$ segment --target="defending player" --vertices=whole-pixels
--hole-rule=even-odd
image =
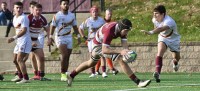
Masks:
[[[55,35],[55,42],[61,54],[61,81],[65,81],[67,80],[65,72],[69,71],[68,70],[69,62],[70,55],[72,51],[72,45],[73,41],[72,38],[71,29],[73,26],[74,33],[77,34],[78,40],[78,44],[80,44],[80,36],[78,32],[77,23],[74,14],[68,11],[69,5],[69,0],[60,0],[60,3],[61,11],[60,11],[53,17],[50,29],[50,34],[48,42],[48,45],[52,45],[53,43],[53,37],[54,31],[56,32]]]
[[[143,32],[146,34],[150,35],[154,34],[158,34],[159,32],[158,39],[158,49],[156,59],[156,71],[153,75],[156,80],[156,82],[160,82],[160,77],[162,65],[163,56],[168,47],[172,53],[173,61],[172,59],[173,65],[173,67],[175,71],[178,71],[179,65],[178,66],[178,62],[180,59],[180,35],[178,34],[177,27],[176,23],[170,16],[166,15],[166,11],[165,6],[161,5],[159,5],[154,8],[153,17],[152,22],[153,20],[154,25],[154,29],[150,31],[142,30],[140,31]]]
[[[105,54],[109,55],[115,54],[115,56],[113,55],[112,58],[118,62],[126,75],[134,82],[139,86],[137,87],[146,87],[149,83],[150,85],[151,80],[142,81],[136,77],[136,76],[132,71],[126,62],[122,60],[122,55],[127,55],[129,51],[128,48],[127,39],[127,35],[130,30],[132,26],[132,24],[128,19],[124,19],[118,22],[113,22],[103,25],[97,32],[94,39],[93,38],[92,54],[91,58],[89,60],[82,63],[74,70],[73,70],[71,74],[67,73],[66,73],[68,78],[67,85],[70,86],[71,86],[72,82],[73,79],[81,72],[91,67],[95,66],[100,57],[104,57]],[[123,49],[118,49],[112,50],[110,47],[111,41],[116,38],[117,38],[119,37],[121,38],[121,42]]]
[[[48,36],[48,26],[47,21],[45,17],[41,15],[42,11],[42,5],[40,4],[36,4],[35,6],[34,4],[33,10],[33,14],[28,15],[29,20],[30,24],[30,33],[32,41],[32,50],[31,50],[37,59],[36,65],[38,70],[38,72],[35,78],[33,79],[36,80],[40,80],[42,81],[49,80],[51,79],[44,78],[45,74],[45,61],[43,49],[44,43],[44,41],[39,40],[39,38],[41,35],[45,35],[44,34],[43,28],[47,33]],[[44,40],[44,37],[41,39]]]
[[[29,78],[27,72],[25,62],[23,60],[26,56],[27,55],[30,53],[32,45],[31,44],[31,39],[29,29],[29,21],[26,15],[24,14],[23,13],[23,3],[19,2],[15,2],[14,5],[14,11],[15,15],[13,20],[13,24],[15,28],[16,32],[16,35],[11,38],[8,39],[8,43],[10,43],[14,41],[15,39],[16,41],[17,57],[17,65],[19,65],[19,76],[21,79],[22,80],[16,83],[25,83],[29,82]]]
[[[105,22],[103,18],[99,17],[99,14],[98,7],[94,6],[90,9],[91,17],[87,18],[84,22],[83,21],[79,27],[79,32],[84,39],[85,37],[85,39],[87,42],[88,50],[90,54],[91,57],[92,47],[92,41],[95,36],[96,32]],[[106,70],[106,66],[103,66],[102,70],[103,72],[102,77],[107,77]],[[92,67],[91,69],[92,73],[89,77],[92,78],[90,77],[95,77],[95,67]],[[87,38],[84,34],[84,30],[87,29],[88,31],[88,36]],[[105,61],[103,58],[102,61]]]

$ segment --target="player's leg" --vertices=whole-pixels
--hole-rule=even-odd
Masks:
[[[180,52],[172,52],[173,61],[172,59],[173,65],[173,69],[176,71],[178,71],[179,67],[179,64],[178,63],[180,59]]]
[[[85,70],[95,66],[97,62],[97,61],[92,60],[94,59],[89,59],[89,60],[82,63],[74,70],[73,69],[72,73],[68,74],[70,73],[66,73],[67,75],[67,81],[68,79],[67,84],[69,86],[71,86],[72,82],[72,81],[75,77],[76,76],[81,72]]]
[[[13,54],[14,52],[13,58],[14,56],[13,63],[15,64],[16,68],[15,77],[11,79],[11,81],[16,82],[21,81],[23,78],[23,76],[18,63],[17,61],[18,47],[20,46],[16,45],[14,49],[14,50]]]
[[[90,56],[88,57],[91,57],[92,53],[92,41],[90,40],[88,40],[86,44],[87,44],[88,49]],[[89,78],[92,78],[96,76],[95,71],[95,67],[91,67],[90,69],[91,71],[91,76],[90,74]]]
[[[29,54],[28,54],[24,57],[23,61],[26,62],[28,60],[29,56]]]
[[[25,41],[21,43],[17,43],[18,45],[18,51],[17,58],[17,62],[19,65],[21,71],[23,75],[23,79],[20,81],[16,83],[18,84],[25,83],[29,82],[29,79],[26,67],[25,61],[24,60],[26,56],[30,53],[32,47],[31,42],[31,40],[26,40],[28,41]]]
[[[61,54],[61,81],[67,81],[66,76],[66,74],[65,74],[68,70],[69,63],[69,59],[72,51],[72,49],[68,49],[67,46],[67,44],[60,44],[59,48],[58,48]]]
[[[108,77],[106,73],[106,61],[105,57],[101,57],[101,61],[102,73],[102,77],[104,78]]]
[[[138,78],[133,72],[127,63],[122,60],[122,56],[119,56],[117,61],[120,65],[120,66],[125,74],[135,83],[136,83],[138,87],[145,87],[150,84],[151,80],[145,80],[143,81]]]
[[[163,56],[165,52],[167,49],[167,45],[163,42],[159,42],[158,45],[158,50],[157,55],[155,60],[156,70],[153,75],[156,80],[156,82],[160,82],[160,75],[163,63],[162,60],[163,62]]]
[[[92,78],[96,76],[95,71],[95,67],[91,67],[90,69],[91,71],[91,76],[90,74],[89,78]]]
[[[23,75],[23,80],[22,80],[19,82],[16,83],[27,83],[29,79],[27,72],[26,65],[24,61],[23,62],[24,57],[28,54],[27,53],[19,52],[17,55],[17,61],[19,65],[21,71]]]
[[[13,63],[15,64],[16,68],[15,77],[11,79],[11,81],[16,82],[21,81],[23,78],[23,76],[18,63],[17,60],[17,54],[14,53],[14,58]]]
[[[178,71],[179,67],[179,64],[178,63],[180,59],[180,41],[173,41],[175,42],[170,42],[169,46],[167,46],[171,49],[170,50],[172,53],[173,61],[172,59],[173,65],[173,67],[174,71]]]
[[[93,51],[92,49],[91,58],[89,60],[82,63],[74,70],[73,70],[71,74],[68,74],[67,72],[67,79],[68,77],[67,81],[68,79],[67,84],[69,86],[71,86],[72,82],[72,81],[75,77],[77,75],[81,72],[87,69],[95,66],[97,62],[100,58],[100,54],[98,53],[101,53],[97,51],[101,51],[101,47],[95,46],[97,47],[94,47]]]
[[[110,58],[106,58],[106,61],[109,67],[112,71],[113,75],[114,75],[118,74],[118,70],[117,70],[114,68],[112,60]]]
[[[95,66],[95,73],[96,71],[95,75],[101,75],[101,72],[100,74],[99,69],[101,65],[101,60],[99,60]]]
[[[42,48],[38,48],[33,52],[36,57],[37,61],[38,69],[38,77],[39,79],[36,80],[46,81],[50,81],[50,79],[44,78],[45,74],[45,60],[44,53]]]
[[[33,53],[35,56],[37,60],[37,64],[38,68],[37,67],[38,71],[38,74],[37,72],[38,77],[44,77],[45,73],[44,75],[44,66],[45,68],[44,59],[45,61],[44,57],[44,53],[42,49],[41,48],[37,48],[37,49],[33,51]],[[38,80],[39,80],[39,79],[38,78]]]
[[[38,70],[37,61],[36,57],[32,51],[30,54],[31,64],[33,69],[34,75],[31,79],[33,80],[37,80],[38,78]]]

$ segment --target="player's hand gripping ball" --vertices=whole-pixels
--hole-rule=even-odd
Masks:
[[[123,59],[122,60],[127,63],[134,62],[137,56],[137,55],[134,51],[130,50],[132,51],[129,51],[127,55],[123,55]]]

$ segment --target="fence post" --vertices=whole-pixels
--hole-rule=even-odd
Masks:
[[[105,0],[100,0],[101,10],[102,11],[104,11],[105,5]]]

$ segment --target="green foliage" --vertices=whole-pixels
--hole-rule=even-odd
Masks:
[[[197,34],[200,34],[200,1],[198,0],[105,0],[106,6],[106,8],[110,8],[113,9],[113,20],[114,20],[118,21],[119,19],[126,18],[130,19],[132,21],[133,25],[132,31],[129,33],[128,38],[131,42],[157,42],[157,35],[149,36],[143,35],[145,34],[140,33],[140,30],[152,30],[153,28],[152,19],[153,9],[156,5],[161,4],[165,5],[165,6],[167,10],[167,14],[173,18],[176,22],[178,27],[178,30],[181,36],[181,41],[183,42],[196,41],[200,41],[200,36]],[[116,40],[115,42],[120,42]]]

